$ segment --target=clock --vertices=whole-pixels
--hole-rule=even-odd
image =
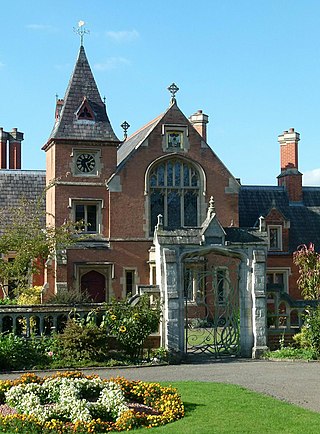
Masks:
[[[95,155],[90,153],[82,153],[77,157],[76,162],[76,166],[79,171],[85,173],[90,173],[94,171],[96,164]]]

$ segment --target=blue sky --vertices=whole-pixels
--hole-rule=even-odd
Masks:
[[[208,143],[233,174],[244,184],[276,185],[276,178],[280,171],[278,135],[292,127],[301,134],[299,150],[299,169],[304,175],[304,185],[320,185],[320,136],[318,131],[320,114],[320,2],[316,0],[170,0],[13,0],[6,2],[1,1],[0,81],[1,96],[0,125],[6,132],[16,127],[26,135],[23,144],[23,169],[45,169],[45,156],[41,148],[46,141],[53,126],[56,94],[63,98],[79,49],[79,37],[72,31],[82,19],[91,33],[85,37],[85,49],[101,94],[106,97],[108,114],[116,134],[122,138],[121,124],[125,119],[131,125],[129,135],[168,108],[170,99],[167,88],[173,81],[181,88],[176,97],[179,106],[188,117],[200,108],[209,115]]]

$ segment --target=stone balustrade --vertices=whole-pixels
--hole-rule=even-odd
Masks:
[[[32,334],[36,335],[49,335],[53,333],[62,331],[68,318],[72,317],[76,317],[80,319],[85,319],[89,313],[94,312],[97,323],[105,311],[105,303],[87,303],[85,304],[76,304],[72,305],[60,304],[26,305],[0,305],[0,333],[12,332],[16,335],[28,337]]]

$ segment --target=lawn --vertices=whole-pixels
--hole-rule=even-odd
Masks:
[[[205,434],[226,433],[230,434],[237,433],[270,433],[307,434],[320,433],[320,413],[313,412],[245,389],[239,386],[216,383],[186,382],[169,383],[178,389],[185,404],[185,417],[179,421],[147,431],[156,434],[163,433],[180,434]],[[133,430],[133,434],[146,433],[145,429]]]

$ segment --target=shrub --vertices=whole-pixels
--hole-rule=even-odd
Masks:
[[[11,333],[10,334],[0,335],[0,369],[5,370],[10,370],[31,369],[36,367],[41,368],[46,367],[50,362],[49,350],[52,343],[52,338],[43,337],[39,338],[33,337],[29,339],[22,338]]]
[[[161,311],[159,303],[151,307],[149,296],[145,293],[136,304],[132,304],[128,299],[120,300],[113,300],[111,304],[107,309],[103,319],[103,323],[107,328],[109,334],[115,337],[117,341],[126,353],[132,359],[138,359],[142,354],[143,345],[147,337],[158,330],[160,319]]]
[[[66,361],[64,362],[85,361],[102,361],[108,358],[108,338],[105,329],[99,327],[92,323],[88,324],[84,324],[84,322],[76,318],[72,318],[67,321],[64,332],[55,336],[55,350],[57,357]]]

